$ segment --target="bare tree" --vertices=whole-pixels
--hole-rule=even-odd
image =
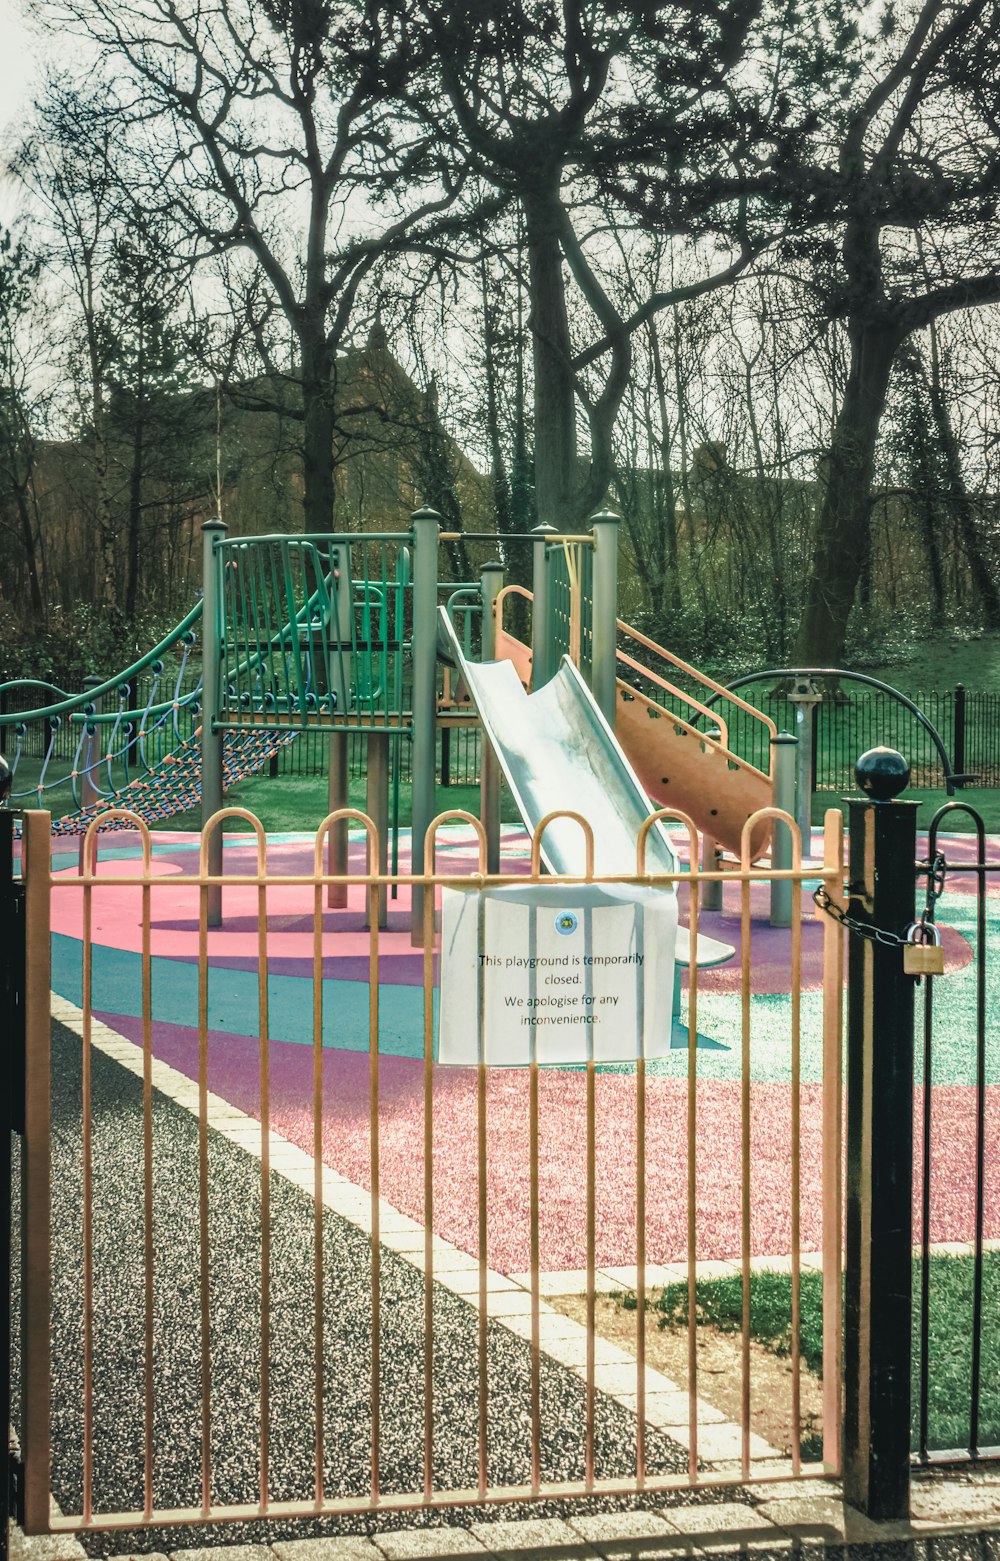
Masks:
[[[356,6],[325,0],[229,0],[208,9],[194,0],[60,0],[61,22],[97,41],[133,146],[136,196],[184,236],[183,262],[202,265],[244,250],[252,259],[256,285],[242,326],[252,334],[276,393],[271,402],[302,422],[305,525],[310,530],[330,529],[334,507],[333,459],[334,407],[338,349],[347,337],[357,292],[379,258],[424,233],[428,219],[451,205],[459,182],[439,156],[428,165],[429,141],[404,113],[387,116],[384,103],[397,66],[375,0]],[[294,361],[274,359],[269,324],[280,317],[292,342]],[[364,197],[376,185],[380,196],[377,206]]]
[[[927,0],[916,10],[885,14],[883,36],[861,40],[868,63],[864,87],[847,106],[838,132],[836,161],[796,173],[796,187],[807,196],[803,211],[830,224],[838,236],[836,247],[825,238],[810,245],[827,316],[842,320],[850,348],[847,377],[833,427],[825,474],[823,501],[816,520],[807,594],[795,652],[801,663],[836,665],[842,657],[850,612],[871,544],[871,501],[876,445],[893,367],[906,339],[949,313],[1000,299],[1000,248],[995,221],[1000,188],[1000,91],[997,86],[1000,15],[993,0],[971,0],[951,6]]]
[[[748,73],[738,98],[734,77],[759,11],[756,0],[727,7],[561,4],[543,0],[526,6],[503,0],[486,5],[422,0],[398,25],[413,45],[408,102],[482,179],[516,206],[523,221],[527,256],[534,399],[534,472],[538,515],[562,529],[575,529],[604,498],[614,470],[613,431],[632,370],[632,335],[652,316],[678,300],[730,284],[770,235],[767,222],[755,226],[736,177],[741,159],[781,139],[768,88],[754,95]],[[668,206],[658,203],[655,222],[695,243],[706,233],[721,234],[722,263],[705,251],[682,289],[657,282],[638,306],[629,309],[616,283],[614,246],[601,201],[625,224],[648,215],[649,192],[637,172],[662,163],[668,145],[684,170]],[[721,160],[728,164],[727,178],[709,184],[692,176]],[[581,409],[587,438],[581,443],[577,424]]]
[[[15,538],[16,571],[26,584],[32,617],[40,624],[45,618],[45,600],[42,585],[42,540],[35,501],[34,481],[37,452],[37,432],[33,417],[32,398],[37,392],[31,381],[33,358],[30,323],[39,262],[7,232],[0,234],[0,515],[4,532]]]

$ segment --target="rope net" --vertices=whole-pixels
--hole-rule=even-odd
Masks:
[[[69,814],[53,822],[52,835],[81,834],[92,821],[113,807],[126,807],[152,826],[197,805],[201,797],[200,730],[183,742],[143,776],[135,778],[111,797],[105,796],[89,807]],[[223,790],[227,790],[262,767],[275,753],[295,740],[297,732],[279,733],[272,731],[251,730],[244,732],[225,732],[223,747]],[[103,826],[108,832],[132,827],[128,820],[113,819]]]

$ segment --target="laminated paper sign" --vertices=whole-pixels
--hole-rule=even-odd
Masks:
[[[438,1061],[444,1064],[469,1065],[482,1061],[493,1066],[619,1062],[667,1055],[669,1051],[678,899],[672,891],[590,885],[542,886],[492,888],[479,892],[443,890]]]

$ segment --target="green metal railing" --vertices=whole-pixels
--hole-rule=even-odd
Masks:
[[[220,566],[217,610],[221,641],[221,665],[216,727],[274,728],[366,722],[399,723],[403,718],[404,664],[409,628],[409,532],[364,537],[338,534],[304,537],[282,535],[224,540],[217,544]]]
[[[40,680],[16,679],[0,685],[0,747],[11,764],[15,778],[10,800],[16,805],[30,799],[37,808],[52,803],[52,811],[63,814],[102,798],[111,799],[136,776],[144,774],[192,737],[201,711],[201,679],[190,672],[196,641],[195,627],[204,614],[201,600],[161,641],[125,670],[72,695]],[[42,704],[24,705],[28,691],[40,690],[60,696]],[[109,709],[100,708],[108,696],[114,696]]]
[[[579,543],[558,541],[546,547],[546,568],[548,577],[550,636],[549,667],[555,669],[565,654],[576,661],[583,676],[589,683],[593,668],[593,553],[589,537],[581,537]]]

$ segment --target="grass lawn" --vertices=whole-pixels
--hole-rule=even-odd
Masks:
[[[906,791],[903,796],[921,803],[917,817],[919,830],[925,831],[939,808],[950,802],[967,804],[980,813],[987,834],[1000,833],[1000,790],[980,787],[962,789],[951,799],[943,789],[915,786]],[[812,821],[815,826],[821,826],[826,808],[839,806],[846,815],[845,801],[851,794],[846,790],[842,793],[831,791],[819,791],[814,794],[812,804]],[[974,822],[963,811],[954,811],[941,827],[949,834],[974,832]],[[855,791],[857,798],[862,795],[860,791]]]
[[[258,816],[269,832],[314,829],[327,813],[327,784],[325,776],[286,775],[273,778],[262,772],[239,783],[226,797],[227,805],[244,807]],[[1000,789],[967,788],[950,800],[943,790],[913,786],[909,794],[921,801],[917,827],[926,829],[938,808],[949,800],[968,803],[981,814],[987,833],[1000,833]],[[436,810],[459,808],[479,816],[479,789],[477,785],[454,785],[436,788]],[[75,810],[68,782],[46,789],[44,803],[56,817]],[[820,827],[827,807],[842,807],[849,790],[816,792],[813,799],[812,822]],[[199,830],[201,809],[194,808],[151,826],[157,829]],[[18,792],[31,785],[39,772],[39,760],[23,757],[14,782]],[[400,825],[408,826],[411,819],[411,784],[406,782],[400,784]],[[350,806],[365,810],[365,780],[361,778],[350,781]],[[974,829],[970,818],[958,811],[947,821],[946,832],[965,833]],[[516,822],[518,816],[509,793],[505,787],[501,793],[502,818],[506,822]],[[18,805],[37,806],[33,797],[19,801]]]
[[[983,634],[966,638],[930,637],[915,645],[907,656],[889,660],[877,666],[866,665],[855,668],[888,683],[903,692],[950,689],[960,682],[969,690],[1000,690],[1000,635]]]
[[[964,1256],[943,1255],[930,1258],[928,1445],[932,1451],[968,1447],[971,1376],[973,1260]],[[1000,1444],[1000,1268],[1000,1251],[983,1254],[983,1312],[979,1446]],[[764,1272],[751,1276],[750,1335],[778,1355],[791,1353],[791,1280],[789,1275]],[[737,1276],[697,1284],[698,1325],[736,1333],[742,1328],[742,1279]],[[822,1276],[809,1271],[801,1275],[799,1348],[803,1366],[819,1377],[822,1373]],[[686,1326],[688,1311],[687,1282],[669,1285],[647,1303],[661,1312],[660,1327]],[[919,1342],[918,1311],[922,1261],[917,1258],[913,1268],[914,1309],[913,1314],[914,1347],[911,1425],[916,1446],[919,1426]],[[622,1305],[635,1307],[635,1297],[622,1297]]]
[[[817,792],[813,800],[813,822],[820,825],[825,808],[838,805],[853,792],[852,764],[860,750],[883,740],[905,752],[917,768],[910,794],[922,801],[918,824],[925,829],[937,808],[948,800],[943,790],[922,786],[920,766],[934,761],[925,735],[900,706],[893,729],[882,732],[868,726],[847,706],[834,722],[821,723],[822,754],[817,774],[839,777],[838,788]],[[946,691],[961,681],[970,691],[1000,689],[1000,635],[983,635],[975,638],[931,639],[891,662],[863,669],[910,694],[933,689]],[[227,801],[254,811],[271,831],[313,828],[326,814],[326,783],[323,777],[259,775],[235,787]],[[1000,833],[1000,789],[974,787],[957,794],[956,799],[967,802],[981,813],[987,832]],[[456,786],[438,792],[438,807],[459,806],[478,814],[478,787]],[[46,793],[45,802],[56,816],[75,810],[68,784]],[[19,766],[16,784],[19,791],[37,775],[40,760],[24,758]],[[201,820],[195,808],[158,827],[197,828]],[[983,756],[970,736],[967,765],[971,772],[995,741],[984,735]],[[400,823],[410,822],[410,789],[408,783],[400,789]],[[948,822],[948,831],[969,832],[973,825],[961,812]],[[352,782],[351,805],[364,807],[364,782]],[[736,723],[731,734],[736,750],[743,753],[747,738]],[[744,751],[757,764],[767,762],[756,740]],[[769,691],[762,683],[742,691],[756,701]],[[515,816],[509,796],[503,792],[504,817],[512,821]],[[716,669],[719,676],[727,678],[727,668]],[[787,709],[778,722],[787,725]]]
[[[265,774],[248,777],[226,794],[226,805],[243,807],[255,814],[268,832],[308,831],[316,828],[328,813],[326,777],[279,776],[272,778]],[[441,787],[435,789],[436,812],[460,809],[479,817],[479,789],[477,785]],[[167,829],[196,830],[201,828],[200,809],[193,809],[153,827]],[[408,828],[412,815],[412,788],[410,782],[401,782],[399,790],[399,823]],[[362,777],[349,782],[349,806],[365,811],[366,783]],[[503,791],[500,811],[504,821],[515,822],[519,817],[508,792]]]

